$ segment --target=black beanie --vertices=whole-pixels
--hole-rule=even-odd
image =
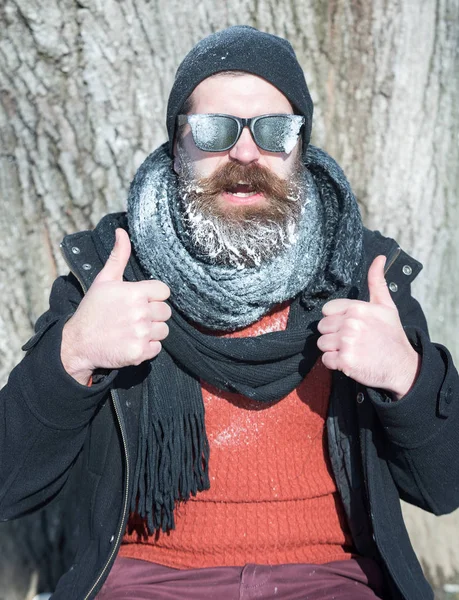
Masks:
[[[170,155],[173,156],[173,146],[178,116],[185,102],[199,83],[208,77],[218,72],[235,70],[242,71],[262,77],[276,87],[286,96],[297,112],[305,117],[305,124],[303,130],[303,154],[305,153],[310,139],[312,123],[313,105],[301,66],[290,43],[283,38],[263,32],[248,26],[233,26],[210,35],[199,42],[187,55],[179,66],[169,98],[167,110],[167,127],[169,138]]]

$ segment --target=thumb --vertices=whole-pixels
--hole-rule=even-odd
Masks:
[[[131,249],[131,244],[127,232],[123,229],[117,228],[115,232],[115,243],[108,259],[102,270],[101,270],[96,279],[97,282],[106,281],[122,281],[125,268],[129,260]]]
[[[373,261],[368,272],[368,286],[370,294],[370,303],[384,305],[389,307],[393,307],[394,303],[389,291],[384,274],[384,268],[386,261],[386,257],[383,255],[379,255]]]

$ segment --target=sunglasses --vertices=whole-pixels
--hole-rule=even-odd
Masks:
[[[189,123],[195,144],[200,150],[208,152],[222,152],[230,149],[238,142],[244,128],[248,126],[256,144],[262,149],[269,152],[276,152],[291,153],[297,142],[301,128],[305,121],[304,116],[289,114],[270,114],[249,118],[241,118],[224,114],[192,114],[190,115],[178,115],[178,125]]]

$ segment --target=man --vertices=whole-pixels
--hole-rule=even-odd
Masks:
[[[340,168],[328,155],[309,144],[313,107],[301,68],[288,41],[247,27],[233,27],[203,39],[180,64],[170,96],[167,117],[169,141],[144,161],[131,185],[127,214],[109,215],[93,231],[69,235],[61,246],[72,273],[54,282],[49,311],[38,320],[35,335],[24,347],[28,354],[13,372],[1,398],[2,447],[0,511],[3,519],[16,517],[60,497],[66,506],[69,538],[75,541],[75,558],[58,584],[55,598],[308,598],[433,598],[405,532],[399,504],[400,497],[437,514],[456,509],[459,498],[457,373],[446,348],[430,343],[422,311],[410,294],[410,284],[421,268],[391,240],[363,228],[354,196]]]

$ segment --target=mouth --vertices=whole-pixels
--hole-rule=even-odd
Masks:
[[[264,194],[253,188],[251,185],[244,182],[238,182],[236,185],[226,190],[223,195],[229,201],[234,203],[245,204],[256,202],[264,198]]]

